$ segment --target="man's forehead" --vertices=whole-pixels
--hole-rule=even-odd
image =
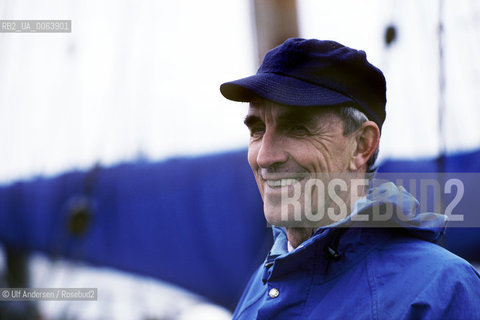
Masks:
[[[331,114],[333,110],[331,107],[315,106],[311,107],[297,106],[291,106],[283,105],[272,102],[266,102],[259,103],[251,102],[248,111],[247,116],[256,116],[263,119],[266,115],[274,118],[302,120],[306,121],[317,120],[323,115]]]
[[[294,107],[278,104],[273,102],[265,101],[254,101],[249,103],[249,105],[248,114],[253,113],[257,114],[263,112],[273,110],[280,113],[284,113],[288,111],[288,110],[292,110]]]

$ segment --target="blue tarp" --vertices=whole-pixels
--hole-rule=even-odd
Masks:
[[[98,168],[88,172],[72,172],[53,178],[22,182],[0,189],[0,242],[19,249],[38,250],[48,253],[152,276],[171,282],[203,295],[222,305],[233,308],[255,267],[263,260],[271,242],[271,231],[263,218],[262,202],[246,159],[246,151],[195,158],[175,159],[158,163],[138,163],[121,165],[110,168]],[[68,232],[71,206],[86,196],[93,211],[90,225],[85,234],[78,236]]]

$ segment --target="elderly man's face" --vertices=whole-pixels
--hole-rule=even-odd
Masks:
[[[250,131],[250,136],[248,160],[253,172],[264,203],[264,210],[267,221],[272,225],[283,226],[305,226],[305,224],[324,225],[331,222],[326,215],[321,221],[314,220],[309,222],[304,213],[306,203],[313,199],[307,207],[316,213],[320,209],[330,206],[328,197],[324,198],[317,196],[322,192],[327,193],[327,185],[323,192],[318,184],[309,184],[310,188],[306,188],[307,182],[312,180],[327,183],[333,173],[339,173],[348,172],[350,160],[354,152],[356,144],[353,136],[344,137],[343,132],[343,123],[339,116],[331,112],[327,108],[303,107],[290,107],[267,102],[260,104],[251,104],[245,122]],[[295,192],[301,192],[297,202],[297,206],[284,200],[288,192],[292,197]],[[301,220],[296,212],[301,207]]]

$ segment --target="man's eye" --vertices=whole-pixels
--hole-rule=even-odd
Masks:
[[[292,134],[302,136],[311,134],[310,133],[309,131],[305,126],[301,125],[293,125],[290,129],[290,133]]]
[[[252,127],[250,130],[250,136],[256,138],[263,136],[264,132],[265,132],[265,128],[260,126],[256,127]]]

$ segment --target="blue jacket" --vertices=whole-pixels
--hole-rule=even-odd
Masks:
[[[402,188],[398,189],[390,182],[368,194],[367,199],[358,201],[351,215],[345,219],[332,225],[319,228],[311,238],[289,253],[287,249],[287,239],[284,229],[274,227],[274,244],[264,264],[255,272],[246,288],[234,314],[233,319],[453,319],[480,319],[480,276],[471,265],[464,260],[435,244],[443,234],[446,222],[443,215],[431,213],[414,214],[418,201]],[[361,214],[371,216],[374,202],[392,205],[405,214],[413,213],[408,221],[392,218],[395,228],[370,228],[368,222],[356,222],[354,217]]]

